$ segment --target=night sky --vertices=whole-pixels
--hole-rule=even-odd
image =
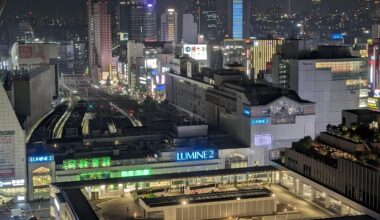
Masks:
[[[8,0],[8,2],[4,12],[6,16],[7,15],[20,15],[24,14],[28,11],[32,11],[34,15],[38,16],[49,15],[61,15],[68,16],[86,14],[85,5],[86,0]],[[358,0],[324,0],[324,11],[331,7],[340,9],[349,8],[355,7]],[[265,8],[269,7],[274,4],[282,4],[286,7],[288,0],[253,0],[255,7],[261,8]],[[310,0],[292,0],[293,4],[293,9],[298,12],[307,13],[310,9],[309,4]],[[184,0],[156,0],[160,4],[160,8],[169,7],[175,7],[183,3]],[[108,0],[111,1],[118,1],[116,0]],[[224,0],[218,0],[221,1],[226,1]]]

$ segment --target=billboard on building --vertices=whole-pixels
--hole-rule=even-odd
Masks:
[[[207,45],[205,44],[185,44],[183,47],[183,54],[190,55],[188,56],[196,60],[207,60],[208,57],[207,52]]]
[[[261,134],[259,135],[254,135],[254,142],[255,146],[266,146],[270,147],[272,144],[272,135],[270,134]]]
[[[15,131],[11,130],[7,131],[0,131],[0,178],[6,178],[15,177]]]
[[[22,59],[27,59],[32,58],[33,54],[33,50],[32,46],[19,46],[19,58]]]

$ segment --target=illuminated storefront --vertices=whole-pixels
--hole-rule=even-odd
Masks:
[[[37,155],[30,155],[28,158],[28,194],[29,200],[42,199],[49,199],[49,189],[50,185],[54,180],[54,169],[55,171],[54,162],[54,158],[52,154],[41,154]]]
[[[336,74],[343,73],[354,73],[354,74],[366,72],[366,70],[367,66],[365,61],[359,60],[361,61],[322,61],[316,62],[316,69],[331,69],[332,73]]]

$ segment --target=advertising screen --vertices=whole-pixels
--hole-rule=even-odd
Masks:
[[[33,54],[33,50],[32,46],[19,46],[19,55],[20,59],[27,59],[32,58]]]
[[[255,146],[271,146],[272,144],[272,135],[270,134],[263,134],[259,135],[254,135],[254,142]]]
[[[183,53],[189,55],[189,57],[190,57],[196,60],[207,60],[207,45],[205,44],[195,44],[189,45],[191,44],[185,44],[183,47]]]
[[[146,59],[146,68],[151,69],[156,69],[157,67],[157,59]]]

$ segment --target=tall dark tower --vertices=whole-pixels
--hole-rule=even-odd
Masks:
[[[197,22],[199,30],[198,29],[199,34],[200,34],[204,35],[207,40],[212,41],[217,39],[220,38],[221,32],[222,27],[221,26],[220,15],[218,14],[217,7],[218,0],[191,0],[191,6],[190,10],[194,17],[196,22]]]
[[[117,27],[117,31],[123,33],[127,36],[128,40],[133,40],[141,42],[146,41],[157,41],[157,23],[156,4],[156,0],[127,0],[123,1],[120,1],[117,7],[116,13]]]
[[[322,0],[311,0],[312,12],[313,15],[315,16],[319,16],[321,13]]]

